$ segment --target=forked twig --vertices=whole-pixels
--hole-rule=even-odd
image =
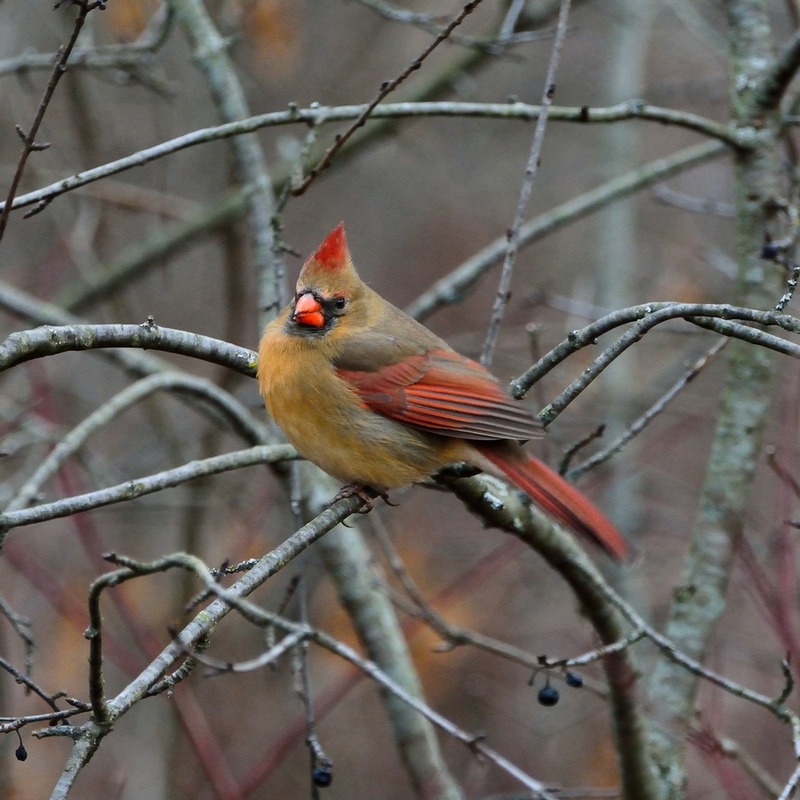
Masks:
[[[71,4],[77,5],[79,9],[69,40],[58,51],[51,75],[29,129],[25,131],[18,125],[16,129],[23,143],[17,166],[6,196],[5,203],[0,212],[0,240],[2,239],[8,222],[13,201],[18,189],[28,159],[31,153],[50,147],[48,143],[37,142],[36,137],[58,83],[66,70],[67,62],[89,13],[96,8],[105,9],[105,0],[72,0]],[[61,0],[54,7],[61,5]]]

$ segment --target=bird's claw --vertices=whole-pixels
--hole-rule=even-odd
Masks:
[[[386,505],[393,507],[398,507],[400,503],[395,503],[391,502],[389,498],[388,493],[384,492],[379,492],[379,495]]]
[[[342,499],[353,496],[359,497],[364,502],[364,507],[357,512],[364,514],[369,513],[374,507],[374,497],[380,497],[388,506],[396,506],[397,504],[391,502],[387,493],[364,485],[355,483],[343,486],[330,502],[330,506]]]

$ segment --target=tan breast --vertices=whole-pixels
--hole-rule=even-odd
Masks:
[[[267,327],[259,349],[258,379],[267,409],[288,439],[304,457],[334,477],[346,483],[360,483],[379,489],[397,488],[423,479],[454,460],[455,442],[399,423],[364,407],[354,390],[335,373],[320,339],[290,336],[284,332],[282,323],[275,321]]]

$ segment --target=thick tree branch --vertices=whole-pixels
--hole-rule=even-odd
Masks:
[[[489,477],[461,478],[440,477],[442,481],[472,510],[488,524],[513,534],[539,553],[568,584],[576,596],[584,613],[603,644],[613,644],[626,639],[627,633],[618,612],[607,599],[604,579],[571,536],[560,529],[540,512],[499,481]],[[616,735],[616,751],[620,761],[625,797],[647,800],[661,797],[646,744],[644,723],[636,696],[637,670],[629,650],[621,649],[608,653],[603,663],[609,685],[611,706]]]

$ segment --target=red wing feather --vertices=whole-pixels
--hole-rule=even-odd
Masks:
[[[437,350],[425,354],[407,357],[397,363],[372,371],[338,370],[338,374],[356,389],[362,401],[367,407],[388,417],[435,433],[473,440],[530,439],[541,435],[541,424],[526,408],[510,398],[491,374],[479,364],[453,351]]]

